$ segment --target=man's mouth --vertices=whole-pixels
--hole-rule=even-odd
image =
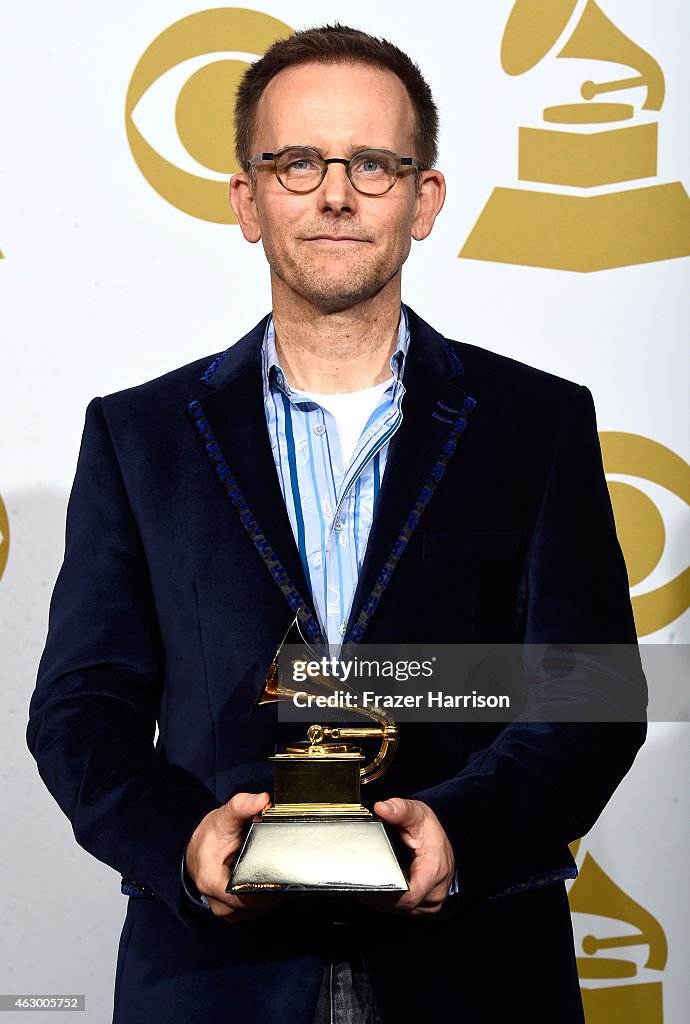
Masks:
[[[309,236],[304,240],[311,241],[315,241],[332,242],[336,243],[341,242],[364,242],[368,240],[359,237],[330,234],[325,233],[314,236]]]

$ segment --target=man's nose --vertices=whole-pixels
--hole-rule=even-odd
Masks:
[[[327,165],[326,173],[323,181],[317,192],[321,209],[340,213],[353,211],[357,201],[358,193],[354,188],[347,174],[347,167],[341,163],[332,163]]]

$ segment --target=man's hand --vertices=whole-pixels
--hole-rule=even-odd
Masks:
[[[185,855],[185,865],[187,872],[201,894],[205,896],[211,911],[229,924],[241,922],[260,915],[276,907],[283,898],[277,894],[249,894],[241,896],[225,892],[231,870],[243,842],[246,824],[270,804],[270,797],[266,792],[259,794],[237,793],[224,805],[206,815],[198,825],[188,844]]]
[[[453,851],[443,827],[430,807],[421,801],[401,798],[392,798],[374,805],[374,812],[388,824],[398,826],[403,843],[413,853],[409,873],[409,891],[397,897],[387,905],[392,909],[406,911],[413,915],[432,914],[438,912],[447,896],[449,888],[455,876],[455,864]]]

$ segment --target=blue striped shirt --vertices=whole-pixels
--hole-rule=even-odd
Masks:
[[[321,628],[329,643],[338,650],[342,642],[366,548],[391,438],[402,422],[403,372],[409,341],[409,331],[404,309],[401,314],[396,348],[390,360],[392,378],[365,425],[348,465],[344,464],[335,417],[326,408],[290,388],[277,358],[273,320],[268,319],[262,354],[264,401],[269,437],[283,497]]]

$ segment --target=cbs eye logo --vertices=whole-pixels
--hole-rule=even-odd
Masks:
[[[6,567],[9,551],[10,535],[8,513],[1,497],[0,496],[0,579],[2,576]]]
[[[601,432],[600,437],[603,459],[619,537],[625,558],[631,587],[631,597],[637,630],[640,637],[655,632],[671,623],[690,607],[690,566],[686,566],[690,497],[690,466],[673,451],[659,443],[640,435],[618,432]],[[678,569],[680,563],[683,569],[669,579],[672,572]]]
[[[292,34],[294,30],[279,20],[257,11],[238,8],[215,8],[192,14],[170,25],[144,51],[132,75],[126,97],[125,118],[129,146],[139,169],[149,184],[162,198],[181,211],[203,220],[227,224],[237,223],[228,202],[227,177],[239,169],[234,156],[233,108],[235,91],[242,75],[251,61],[262,55],[271,43]],[[173,120],[161,108],[160,98],[156,112],[146,120],[137,109],[145,105],[146,93],[153,93],[159,80],[175,74],[173,69],[188,74],[178,93]],[[140,128],[144,121],[164,136],[189,169],[179,166],[161,154],[144,136]],[[205,63],[198,59],[211,54],[223,54],[223,58]],[[202,170],[218,176],[202,176]]]

